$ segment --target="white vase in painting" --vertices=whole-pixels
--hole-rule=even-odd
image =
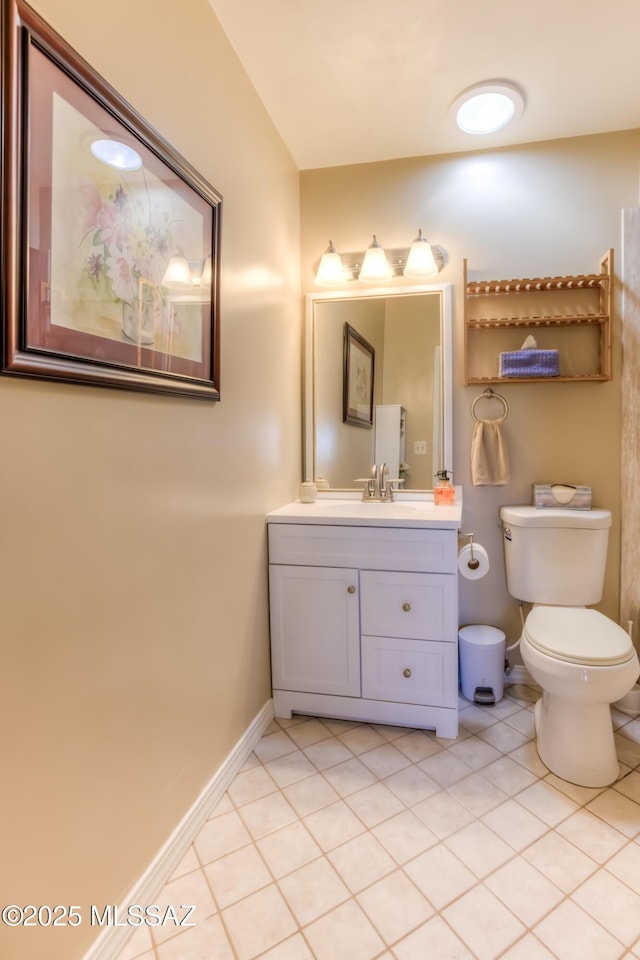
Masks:
[[[135,298],[131,301],[122,301],[122,331],[129,340],[142,345],[148,345],[154,342],[157,309],[155,300],[151,298],[147,299]]]

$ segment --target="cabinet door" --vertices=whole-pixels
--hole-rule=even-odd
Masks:
[[[354,569],[271,565],[269,570],[270,582],[272,671],[274,689],[360,697],[359,620],[358,572]]]

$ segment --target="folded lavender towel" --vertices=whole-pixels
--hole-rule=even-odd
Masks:
[[[560,372],[559,363],[559,354],[558,350],[525,349],[520,351],[500,352],[499,377],[506,377],[558,376]]]

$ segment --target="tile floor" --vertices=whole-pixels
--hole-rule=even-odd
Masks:
[[[511,685],[495,707],[479,707],[462,700],[458,740],[439,740],[433,732],[303,717],[274,721],[187,853],[157,903],[196,904],[197,927],[176,933],[175,927],[139,928],[118,960],[406,960],[637,960],[640,956],[640,720],[613,711],[622,777],[609,789],[586,789],[559,780],[540,763],[533,740],[533,704],[538,694],[531,687]]]

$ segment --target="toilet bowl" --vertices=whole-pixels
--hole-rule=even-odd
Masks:
[[[537,509],[531,506],[507,506],[500,508],[508,590],[511,596],[533,606],[523,625],[519,648],[526,668],[544,692],[535,709],[536,743],[541,760],[558,777],[583,786],[598,787],[612,783],[619,775],[610,705],[628,694],[640,673],[638,658],[627,631],[589,606],[601,602],[611,515],[608,510]]]
[[[607,786],[619,777],[619,768],[609,706],[632,688],[640,671],[640,664],[628,634],[619,626],[597,611],[585,608],[557,607],[540,605],[534,607],[525,622],[520,642],[522,659],[532,677],[544,691],[534,710],[538,754],[549,770],[564,780],[588,787]]]

